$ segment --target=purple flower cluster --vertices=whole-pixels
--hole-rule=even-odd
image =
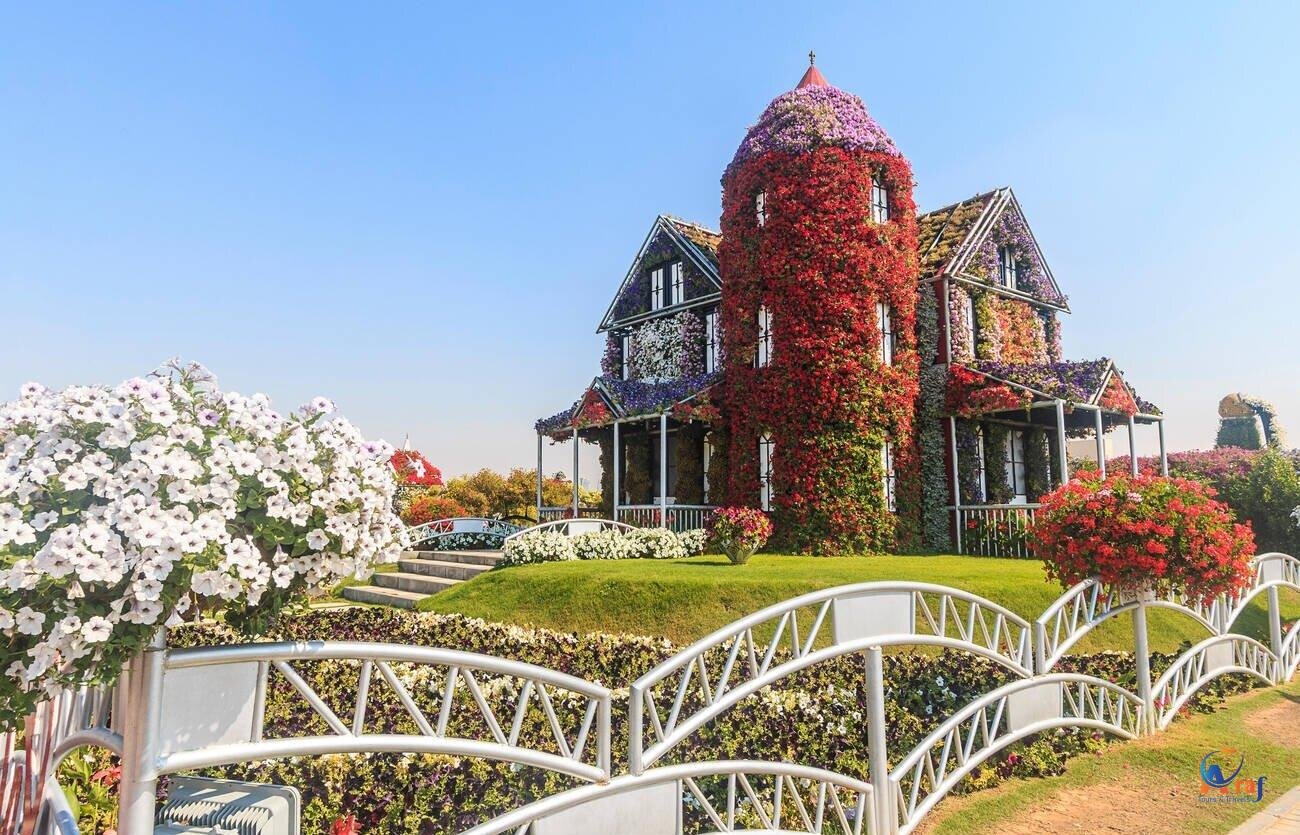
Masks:
[[[623,416],[631,416],[656,413],[718,382],[722,376],[720,371],[706,374],[695,374],[668,381],[654,383],[641,381],[602,378],[602,383],[611,394],[617,408]]]
[[[834,146],[852,150],[876,151],[901,156],[893,141],[868,113],[861,99],[857,96],[827,85],[815,85],[796,89],[780,95],[771,102],[757,121],[749,130],[724,174],[724,180],[737,165],[770,152],[795,154],[808,152],[818,147]]]
[[[1110,361],[1104,358],[1092,361],[1065,361],[1048,363],[1014,364],[983,360],[977,360],[970,364],[970,368],[992,377],[1029,388],[1054,398],[1058,398],[1072,403],[1088,402],[1099,390]]]
[[[602,374],[608,376],[614,376],[620,373],[623,360],[621,342],[613,333],[606,335],[606,341],[600,365]]]
[[[1067,298],[1055,288],[1035,245],[1030,230],[1019,212],[1008,209],[1001,214],[996,225],[973,256],[966,269],[990,282],[997,282],[999,273],[999,248],[1009,246],[1016,255],[1018,268],[1017,280],[1019,289],[1040,300],[1057,305],[1064,305]]]

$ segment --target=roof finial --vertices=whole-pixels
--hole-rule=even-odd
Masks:
[[[814,50],[810,50],[808,54],[809,59],[810,63],[810,67],[815,65],[815,61],[816,55]]]

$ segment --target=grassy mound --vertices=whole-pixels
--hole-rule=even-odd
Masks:
[[[722,557],[707,556],[681,560],[580,561],[513,567],[491,571],[421,602],[422,611],[462,614],[497,621],[582,633],[594,631],[662,636],[679,643],[689,642],[756,610],[809,591],[849,583],[888,580],[909,580],[950,586],[984,596],[1032,621],[1062,593],[1059,585],[1048,579],[1038,561],[948,556],[819,557],[759,555],[743,566],[733,566]],[[1185,641],[1197,642],[1208,635],[1202,627],[1179,613],[1157,610],[1148,614],[1153,650],[1170,651]],[[1130,619],[1123,615],[1087,637],[1078,646],[1079,653],[1132,648]],[[1236,631],[1267,640],[1267,618],[1260,600],[1242,615]],[[1300,618],[1300,596],[1284,596],[1287,619]]]

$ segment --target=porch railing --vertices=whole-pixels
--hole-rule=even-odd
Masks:
[[[565,506],[546,506],[539,508],[539,524],[574,517],[572,505]],[[597,519],[606,518],[604,511],[599,507],[592,507],[584,506],[579,508],[578,518],[592,518]]]
[[[998,557],[1027,558],[1036,556],[1028,532],[1040,504],[1020,504],[962,505],[950,508],[955,515],[957,549],[960,554]]]
[[[715,506],[699,505],[669,504],[667,508],[666,527],[678,533],[705,527],[715,510]],[[656,527],[661,525],[661,506],[657,504],[645,504],[643,505],[620,505],[617,509],[616,520],[639,527]]]

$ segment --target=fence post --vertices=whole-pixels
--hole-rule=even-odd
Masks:
[[[1143,705],[1144,721],[1140,731],[1144,735],[1153,731],[1157,726],[1152,693],[1146,612],[1147,600],[1154,595],[1149,591],[1139,592],[1136,608],[1133,617],[1136,671],[1138,694]]]
[[[1035,675],[1044,675],[1047,671],[1047,663],[1046,640],[1047,629],[1045,624],[1036,620],[1033,624],[1033,653],[1032,668]]]
[[[1283,640],[1280,605],[1278,587],[1274,585],[1267,589],[1269,612],[1269,626],[1270,646],[1278,661],[1275,676],[1276,683],[1285,683],[1282,677],[1284,673],[1282,656]]]
[[[893,835],[897,829],[897,816],[893,808],[894,797],[891,784],[886,743],[886,724],[883,681],[884,682],[882,649],[876,646],[866,649],[866,689],[868,705],[868,745],[870,781],[873,788],[874,826],[875,835]]]
[[[130,692],[119,702],[125,709],[122,721],[123,751],[121,766],[118,835],[153,835],[158,757],[157,740],[161,707],[166,635],[165,629],[159,628],[148,646],[128,663],[127,684]]]

